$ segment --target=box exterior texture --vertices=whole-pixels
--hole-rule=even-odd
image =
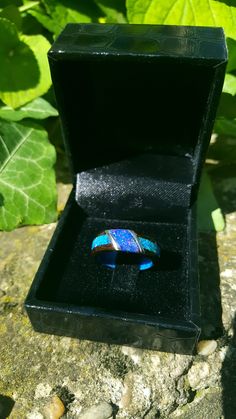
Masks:
[[[224,78],[227,55],[223,30],[218,28],[146,25],[129,25],[69,24],[49,50],[49,62],[67,150],[74,178],[74,188],[28,294],[25,304],[29,317],[36,331],[107,342],[181,353],[193,353],[200,332],[200,317],[197,254],[196,202],[201,172],[212,129]],[[123,265],[112,271],[96,263],[90,254],[92,240],[99,232],[111,228],[130,228],[140,235],[154,238],[161,247],[160,263],[154,268],[141,272],[131,266]]]

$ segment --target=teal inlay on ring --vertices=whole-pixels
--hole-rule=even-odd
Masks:
[[[140,266],[140,270],[145,270],[150,268],[155,264],[151,261],[145,263],[142,263]]]
[[[95,247],[99,246],[103,246],[111,243],[111,242],[108,236],[106,235],[102,235],[97,237],[93,240],[92,245],[92,251]]]
[[[140,237],[138,238],[139,242],[143,249],[145,249],[155,253],[155,254],[160,255],[160,250],[157,244],[147,239]]]

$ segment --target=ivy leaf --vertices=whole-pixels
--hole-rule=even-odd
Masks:
[[[126,17],[125,16],[125,10],[124,3],[119,0],[94,0],[97,5],[102,11],[106,16],[106,20],[105,18],[106,23],[126,23],[127,21]]]
[[[61,26],[56,23],[58,22],[54,22],[52,18],[46,14],[42,7],[38,7],[38,8],[34,10],[30,10],[28,13],[28,15],[30,15],[36,19],[41,25],[49,31],[53,33],[59,33]]]
[[[216,137],[214,142],[211,143],[208,152],[208,158],[219,162],[217,163],[219,164],[213,165],[212,164],[210,169],[213,174],[217,176],[222,175],[226,178],[231,171],[231,167],[235,167],[236,155],[236,141],[229,136],[228,136],[223,139],[219,137]],[[221,192],[220,186],[216,180],[215,185],[218,191]]]
[[[227,41],[228,55],[227,72],[230,72],[236,70],[236,41],[232,39],[228,38]]]
[[[236,95],[236,76],[235,76],[231,74],[227,74],[226,73],[224,82],[223,91],[224,93],[228,93],[232,95],[232,96]]]
[[[48,102],[42,98],[38,98],[20,108],[14,109],[8,106],[0,106],[0,118],[10,121],[19,121],[25,118],[44,119],[53,116],[58,116],[58,111]]]
[[[219,1],[213,0],[131,0],[127,0],[128,19],[130,23],[168,24],[180,25],[221,26],[225,29],[226,36],[231,38],[236,39],[236,8]]]
[[[21,0],[0,0],[0,8],[3,8],[8,6],[12,4],[14,4],[16,6],[21,6],[22,2]]]
[[[225,135],[233,137],[236,137],[236,118],[232,119],[229,119],[221,117],[222,118],[217,118],[214,127],[214,131],[219,134]]]
[[[0,42],[2,34],[3,42],[3,49],[0,49],[1,70],[0,75],[0,98],[4,103],[13,108],[17,108],[34,99],[46,93],[51,84],[51,80],[47,56],[47,52],[50,47],[50,43],[41,35],[27,36],[22,34],[19,38],[15,25],[8,21],[8,27],[3,27],[2,22],[5,19],[0,19]],[[11,46],[7,39],[10,33],[11,37]],[[14,33],[14,44],[13,41],[13,31]]]
[[[4,52],[6,52],[10,53],[12,49],[18,46],[20,42],[18,34],[16,25],[5,18],[0,18],[0,55]]]
[[[39,72],[37,62],[32,51],[25,43],[20,40],[15,24],[5,19],[0,18],[0,59],[1,63],[0,80],[0,98],[6,103],[13,107],[14,107],[14,100],[8,94],[12,94],[16,96],[20,90],[24,90],[38,84]]]
[[[218,107],[217,114],[218,117],[222,117],[222,116],[228,119],[234,119],[236,116],[236,97],[226,93],[222,93],[221,95],[220,102]]]
[[[55,176],[53,168],[55,161],[55,148],[48,142],[47,133],[40,127],[26,124],[0,121],[0,229],[7,230],[11,230],[20,225],[29,224],[39,224],[51,222],[56,219],[56,191]]]
[[[0,17],[8,19],[16,25],[18,29],[21,29],[22,22],[22,18],[18,8],[15,5],[11,4],[6,7],[0,12]]]
[[[43,0],[44,9],[42,6],[34,10],[30,10],[29,13],[33,16],[47,29],[52,32],[57,36],[63,30],[67,23],[79,23],[83,22],[87,23],[98,20],[99,16],[99,10],[96,6],[92,1],[86,0],[86,2],[80,1],[75,2],[74,0],[66,0],[58,2],[57,0]]]
[[[221,231],[225,228],[225,223],[223,215],[219,207],[214,194],[212,185],[211,180],[206,170],[203,170],[199,192],[198,203],[198,226],[199,230],[204,231]]]

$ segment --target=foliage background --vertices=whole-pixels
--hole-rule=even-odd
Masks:
[[[236,1],[226,0],[126,0],[41,0],[37,1],[21,0],[0,0],[0,60],[1,64],[0,77],[0,230],[10,230],[23,224],[39,224],[53,221],[57,218],[56,201],[55,164],[56,154],[55,147],[52,143],[53,134],[58,126],[58,114],[52,90],[49,69],[46,55],[50,45],[67,23],[75,22],[124,23],[143,23],[215,26],[222,26],[225,30],[229,54],[229,59],[225,81],[214,129],[216,133],[236,138]],[[221,212],[217,207],[209,177],[205,172],[200,192],[200,219],[202,227],[211,226],[205,216],[206,212],[211,212],[216,230],[223,229],[224,223]]]

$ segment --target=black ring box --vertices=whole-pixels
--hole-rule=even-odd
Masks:
[[[227,57],[224,34],[222,28],[148,25],[108,24],[68,24],[54,44],[48,54],[54,88],[61,118],[65,142],[74,177],[74,186],[65,209],[39,268],[25,302],[25,306],[35,331],[186,354],[194,353],[200,330],[196,206],[199,182],[223,83]],[[130,228],[143,237],[152,237],[161,247],[161,261],[155,268],[140,272],[135,265],[121,265],[114,271],[98,264],[90,254],[92,240],[99,232],[111,228]]]

